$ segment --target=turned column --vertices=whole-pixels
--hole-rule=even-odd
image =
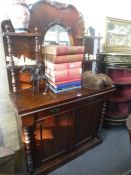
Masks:
[[[11,76],[12,90],[15,94],[17,90],[16,88],[16,84],[15,73],[13,66],[14,67],[13,52],[12,53],[11,39],[9,35],[8,36],[9,30],[9,26],[7,26],[5,27],[6,31],[6,32],[5,36],[7,41],[8,50],[9,60],[9,66],[11,74]]]

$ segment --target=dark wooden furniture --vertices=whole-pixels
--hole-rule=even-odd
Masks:
[[[84,61],[84,71],[87,71],[92,70],[93,66],[93,62],[96,62],[96,53],[99,53],[100,51],[100,40],[103,38],[100,36],[89,36],[85,35],[84,38],[84,54],[85,52]],[[91,58],[89,57],[93,57],[93,61]]]
[[[31,17],[29,26],[28,33],[15,33],[13,27],[11,23],[11,21],[7,20],[3,21],[2,24],[2,29],[4,37],[3,38],[4,41],[5,55],[10,57],[10,66],[7,70],[9,82],[10,91],[16,92],[26,88],[30,87],[29,79],[29,75],[21,74],[19,70],[22,68],[18,66],[14,66],[13,60],[13,56],[19,57],[23,54],[24,56],[29,58],[38,60],[43,63],[42,47],[43,41],[46,33],[50,27],[54,26],[56,24],[61,26],[65,28],[69,36],[70,41],[72,46],[73,45],[83,45],[83,34],[85,29],[84,27],[84,23],[82,15],[80,14],[74,6],[60,3],[53,1],[55,2],[44,1],[41,1],[37,2],[31,6]]]
[[[98,91],[86,89],[87,90],[81,89],[72,91],[57,95],[49,91],[44,97],[41,93],[33,95],[31,91],[26,91],[17,95],[10,94],[11,99],[14,105],[15,110],[17,115],[17,121],[18,127],[20,134],[20,139],[22,142],[22,146],[24,150],[27,168],[28,172],[34,174],[45,174],[49,172],[59,166],[74,158],[84,151],[92,148],[102,142],[101,131],[102,133],[103,115],[106,109],[103,108],[104,102],[108,99],[114,88],[110,87]]]
[[[108,106],[107,111],[104,118],[105,124],[116,125],[124,124],[126,120],[126,119],[131,111],[131,106],[130,108],[131,100],[131,58],[131,54],[121,53],[99,53],[98,55],[97,53],[96,68],[96,72],[99,73],[105,73],[111,77],[116,87],[116,91],[112,97],[110,99],[107,104]]]
[[[8,23],[5,26],[6,31],[4,32],[3,32],[5,51],[6,56],[7,58],[8,55],[8,59],[6,58],[8,78],[10,91],[17,93],[21,91],[22,89],[29,88],[31,85],[29,79],[29,74],[23,74],[19,71],[21,70],[23,66],[19,66],[15,65],[13,57],[15,57],[13,56],[20,58],[23,54],[25,58],[26,57],[31,58],[35,60],[36,58],[37,62],[42,62],[42,60],[40,56],[39,43],[40,32],[39,34],[38,32],[38,28],[36,28],[35,27],[34,32],[26,33],[20,33],[10,32],[11,28],[11,25],[9,28]],[[30,42],[34,43],[32,47],[32,43],[30,46]],[[4,21],[3,24],[4,26]]]
[[[32,86],[29,80],[31,75],[20,72],[22,66],[15,66],[13,60],[13,55],[18,57],[22,54],[39,62],[43,63],[42,59],[43,59],[41,51],[42,49],[42,45],[45,34],[50,27],[56,24],[63,26],[68,32],[72,45],[83,45],[84,22],[80,13],[71,5],[67,5],[55,2],[40,1],[31,6],[31,18],[29,30],[29,33],[15,33],[10,21],[3,21],[2,26],[5,52],[5,56],[9,56],[10,60],[10,65],[7,61],[7,70],[9,82],[10,96],[15,109],[20,141],[27,169],[30,174],[36,175],[45,174],[51,171],[57,167],[76,157],[81,153],[94,147],[102,142],[101,134],[103,121],[103,115],[105,111],[105,106],[103,109],[104,102],[109,98],[110,94],[114,91],[114,87],[109,87],[99,90],[83,89],[83,88],[60,94],[55,94],[49,91],[44,96],[42,91],[32,94],[31,88]]]
[[[100,36],[86,36],[85,34],[84,38],[85,52],[86,53],[90,54],[88,55],[93,55],[94,53],[95,50],[98,54],[100,51],[100,40],[103,38]],[[96,41],[96,46],[95,44]]]

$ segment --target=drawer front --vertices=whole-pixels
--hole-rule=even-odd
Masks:
[[[53,106],[49,109],[45,110],[43,108],[43,111],[39,112],[38,111],[38,115],[36,119],[36,120],[40,120],[44,118],[49,116],[53,116],[61,114],[67,111],[73,110],[79,108],[81,106],[85,106],[83,105],[91,103],[99,99],[102,99],[103,97],[103,95],[99,95],[101,96],[93,97],[82,100],[79,99],[78,101],[67,103],[69,102],[61,104],[57,106]]]

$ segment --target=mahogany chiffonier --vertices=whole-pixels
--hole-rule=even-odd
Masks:
[[[102,142],[102,135],[103,117],[105,113],[106,107],[105,109],[104,104],[114,90],[112,87],[108,87],[101,90],[81,89],[59,94],[55,94],[50,91],[45,95],[41,93],[32,95],[32,91],[26,91],[17,95],[11,94],[10,93],[10,97],[14,105],[14,109],[16,112],[17,123],[20,137],[21,146],[24,151],[24,155],[26,162],[27,170],[29,173],[34,175],[39,174],[45,174],[65,163],[71,160],[80,154],[94,147]]]
[[[42,89],[32,92],[32,84],[30,81],[30,74],[26,72],[21,72],[22,65],[15,64],[14,56],[20,58],[22,55],[38,62],[35,63],[43,63],[42,47],[45,35],[48,29],[54,25],[59,25],[66,29],[72,45],[79,46],[83,45],[84,22],[82,16],[74,6],[60,3],[54,1],[52,2],[43,0],[45,1],[39,1],[31,6],[31,17],[29,27],[29,32],[25,33],[15,33],[10,21],[3,21],[2,26],[4,46],[7,66],[7,73],[9,82],[10,96],[12,102],[15,110],[20,143],[21,143],[21,148],[25,161],[27,172],[34,175],[43,175],[48,173],[54,169],[74,158],[81,153],[94,147],[102,142],[102,138],[101,134],[103,122],[103,115],[106,109],[104,105],[107,100],[115,89],[114,87],[106,87],[100,90],[86,89],[81,88],[64,93],[56,94],[49,90],[44,95]],[[31,66],[28,64],[27,68]]]

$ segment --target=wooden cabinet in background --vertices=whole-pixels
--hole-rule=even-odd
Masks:
[[[103,38],[100,36],[84,36],[84,41],[85,49],[85,53],[88,53],[88,55],[93,55],[95,53],[99,53],[100,49],[100,40]]]
[[[113,81],[113,83],[116,87],[116,91],[115,92],[109,100],[107,104],[107,110],[105,114],[104,120],[105,125],[118,125],[125,124],[126,119],[131,112],[131,54],[123,53],[99,53],[98,55],[97,53],[96,65],[96,69],[97,73],[104,73],[111,77]]]
[[[84,71],[92,70],[93,68],[93,64],[96,60],[96,54],[100,52],[100,40],[103,38],[100,36],[84,36],[84,60],[83,67]]]

